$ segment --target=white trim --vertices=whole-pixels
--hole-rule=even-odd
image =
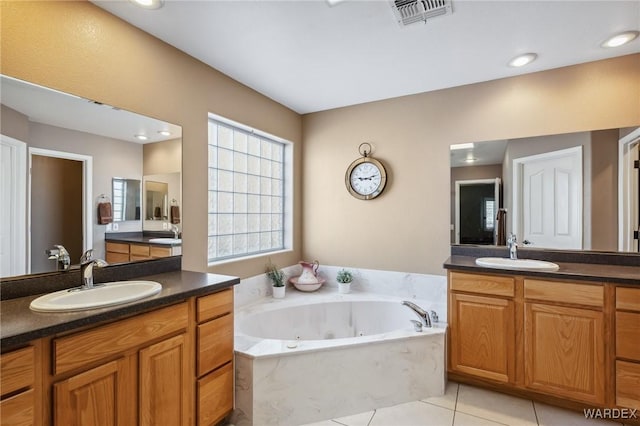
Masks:
[[[11,255],[11,269],[1,276],[8,276],[23,275],[28,273],[27,252],[27,226],[26,222],[27,208],[27,184],[26,180],[27,170],[27,144],[23,142],[5,135],[0,135],[3,144],[7,145],[11,148],[12,164],[16,166],[11,171],[12,176],[11,180],[14,184],[9,196],[10,200],[11,217],[7,219],[9,220],[12,231],[10,239],[11,245],[10,249]]]
[[[455,244],[460,244],[460,187],[479,184],[494,184],[494,195],[496,202],[496,214],[500,204],[500,188],[501,178],[493,178],[491,179],[459,180],[455,180],[455,213],[454,234]],[[494,245],[497,241],[496,237],[497,227],[494,226]],[[494,223],[495,225],[495,217],[494,219]]]
[[[634,242],[630,235],[634,230],[635,224],[635,220],[632,216],[633,206],[629,203],[633,196],[631,193],[632,186],[631,182],[633,175],[633,158],[629,155],[635,144],[640,143],[640,127],[626,136],[619,140],[618,155],[618,251],[633,251],[633,246]]]
[[[83,251],[93,249],[93,198],[92,194],[93,160],[92,156],[32,147],[29,147],[29,172],[28,199],[31,200],[31,178],[32,156],[36,155],[80,161],[83,163]],[[28,239],[29,246],[27,251],[28,265],[30,265],[31,217],[31,203],[29,203],[28,214]]]
[[[517,158],[512,160],[513,183],[512,192],[512,209],[513,213],[512,220],[512,233],[524,239],[520,231],[524,228],[522,215],[520,213],[522,201],[522,192],[523,178],[522,180],[523,167],[526,162],[557,158],[571,155],[578,154],[580,158],[578,165],[578,170],[581,179],[580,186],[581,189],[578,194],[578,204],[582,213],[583,209],[583,195],[584,187],[583,164],[583,147],[581,145],[575,147],[523,157]],[[584,243],[584,222],[583,215],[579,214],[580,243],[581,248]]]

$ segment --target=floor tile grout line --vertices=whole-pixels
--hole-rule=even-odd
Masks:
[[[532,399],[531,402],[533,407],[534,413],[536,419],[536,423],[540,426],[540,421],[537,412],[536,406],[534,401]]]

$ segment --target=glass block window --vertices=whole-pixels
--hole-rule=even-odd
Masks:
[[[285,249],[285,153],[287,144],[251,130],[210,118],[209,123],[208,169],[208,258],[210,262],[253,255]]]

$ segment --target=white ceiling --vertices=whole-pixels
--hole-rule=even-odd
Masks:
[[[640,29],[640,1],[554,0],[452,0],[453,14],[405,27],[398,25],[388,0],[347,0],[331,8],[325,0],[287,0],[213,1],[165,0],[164,6],[156,10],[142,9],[125,0],[94,1],[95,4],[297,112],[302,114],[372,101],[469,84],[640,52],[640,38],[620,48],[606,49],[600,47],[601,41],[618,32]],[[506,65],[515,55],[533,51],[539,55],[538,60],[522,68],[511,68]]]
[[[0,99],[1,103],[27,116],[31,121],[135,143],[148,143],[181,138],[182,127],[176,125],[117,108],[37,85],[1,75],[0,80]],[[146,135],[149,139],[143,142],[134,136],[139,134]],[[170,131],[170,135],[166,136],[158,134],[162,130]]]

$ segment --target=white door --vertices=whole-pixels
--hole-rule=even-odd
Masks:
[[[568,149],[516,159],[514,163],[514,221],[516,224],[518,241],[525,244],[529,243],[534,247],[566,249],[582,249],[582,238],[583,232],[582,209],[583,180],[582,173],[582,146]]]
[[[15,139],[0,135],[0,235],[0,277],[20,275],[27,273],[26,266],[26,201],[27,197],[26,184],[26,144]]]

